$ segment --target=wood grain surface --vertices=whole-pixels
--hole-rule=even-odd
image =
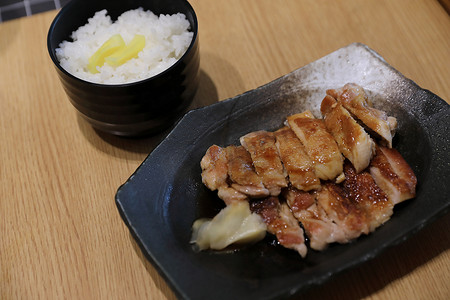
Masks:
[[[97,132],[78,116],[65,95],[47,52],[46,37],[49,26],[57,11],[44,13],[0,24],[0,177],[0,299],[175,299],[174,293],[152,265],[146,261],[118,214],[114,201],[115,191],[133,172],[165,134],[137,140],[119,138]],[[361,42],[375,50],[395,68],[422,87],[430,90],[448,102],[450,98],[450,17],[437,0],[345,0],[341,1],[307,0],[274,1],[270,0],[239,0],[219,1],[191,0],[197,13],[200,31],[201,83],[193,106],[204,106],[242,93],[264,84],[353,42]],[[299,299],[450,299],[450,216],[446,215],[398,246],[391,248],[367,263],[334,277],[324,285],[308,291]]]

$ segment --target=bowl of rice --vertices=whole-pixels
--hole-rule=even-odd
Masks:
[[[120,136],[137,137],[155,134],[171,126],[185,113],[192,101],[198,86],[199,56],[197,17],[191,5],[186,0],[98,0],[94,1],[72,0],[60,10],[50,26],[47,39],[48,50],[64,89],[70,101],[84,119],[98,130]]]

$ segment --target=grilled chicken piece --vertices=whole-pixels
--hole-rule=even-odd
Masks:
[[[339,243],[345,243],[349,241],[346,237],[344,230],[342,229],[328,217],[325,211],[316,203],[314,192],[306,192],[293,188],[289,188],[283,191],[283,194],[286,199],[286,201],[297,220],[301,222],[306,233],[310,241],[310,246],[312,249],[320,251],[325,249],[330,243],[338,242]]]
[[[248,197],[244,194],[229,186],[223,186],[218,189],[218,197],[223,200],[226,205],[229,205],[234,202],[243,201],[247,201]]]
[[[370,165],[370,173],[377,184],[388,196],[393,205],[415,197],[416,193],[416,189],[417,179],[412,169],[396,149],[378,146],[376,149],[376,153]]]
[[[378,227],[388,221],[392,214],[394,205],[388,198],[384,192],[375,182],[370,173],[366,171],[359,173],[357,173],[353,166],[347,161],[344,165],[344,169],[345,179],[342,185],[347,196],[362,209],[365,211],[368,222],[370,232],[372,232]]]
[[[235,201],[242,201],[247,199],[247,196],[230,187],[229,186],[227,181],[228,177],[228,166],[226,153],[225,149],[213,144],[207,151],[201,161],[202,175],[202,182],[212,191],[218,190],[218,195],[227,205]]]
[[[217,190],[220,186],[227,186],[226,181],[228,177],[228,172],[227,159],[226,154],[224,149],[216,145],[212,145],[206,152],[200,163],[202,170],[202,181],[209,189],[213,191]]]
[[[323,120],[315,119],[310,111],[305,112],[287,117],[287,119],[289,126],[294,132],[304,146],[308,155],[313,163],[316,175],[321,179],[326,180],[332,180],[342,173],[343,169],[343,158],[336,143],[331,134],[327,131]]]
[[[320,180],[316,175],[311,161],[305,151],[304,147],[293,131],[287,127],[283,127],[275,132],[276,146],[280,155],[281,159],[288,174],[291,185],[300,190],[308,191],[320,188]]]
[[[251,211],[260,215],[263,219],[267,226],[267,231],[272,234],[275,235],[280,245],[298,252],[303,257],[305,257],[307,253],[307,248],[305,244],[303,229],[299,225],[298,221],[297,221],[286,203],[281,203],[277,197],[272,196],[267,198],[255,200],[250,203]]]
[[[388,117],[386,113],[383,111],[378,110],[372,107],[363,88],[356,84],[352,83],[348,83],[341,88],[327,90],[327,94],[338,100],[347,110],[359,120],[378,137],[381,138],[382,142],[392,149],[392,141],[397,125],[397,120],[393,117]]]
[[[341,152],[353,165],[358,173],[368,167],[375,150],[375,143],[365,131],[353,118],[347,110],[331,96],[327,95],[323,100],[321,104],[321,111],[324,118],[324,122],[327,129],[333,136]]]
[[[359,237],[362,233],[367,234],[370,232],[367,217],[365,211],[359,207],[359,206],[346,196],[345,192],[341,186],[332,183],[328,183],[323,186],[321,190],[317,192],[316,197],[318,206],[322,208],[326,212],[327,216],[343,230],[347,240],[351,240]]]
[[[231,187],[241,193],[253,198],[265,197],[270,194],[263,184],[261,177],[255,172],[250,154],[241,146],[229,146],[225,148],[228,164],[228,174],[231,181]]]
[[[286,177],[287,175],[285,171],[276,147],[274,134],[272,132],[262,131],[258,131],[247,134],[239,139],[242,145],[250,154],[256,172],[261,178],[264,185],[269,191],[271,196],[277,196],[281,193],[281,188],[286,187],[288,183]]]

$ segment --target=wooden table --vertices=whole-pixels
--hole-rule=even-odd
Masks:
[[[118,214],[114,201],[115,190],[127,179],[159,141],[161,136],[135,140],[118,138],[96,132],[76,114],[61,86],[46,49],[46,33],[57,11],[44,13],[0,24],[0,157],[1,161],[0,218],[0,299],[175,299],[174,294],[150,263],[146,261]],[[436,0],[360,0],[330,1],[296,0],[288,1],[254,0],[212,1],[191,0],[200,23],[201,81],[195,104],[204,105],[231,97],[255,88],[353,42],[362,42],[378,52],[394,67],[423,87],[432,91],[444,99],[450,101],[450,17]],[[441,218],[407,241],[365,264],[332,278],[329,282],[304,294],[304,299],[450,299],[450,215]]]

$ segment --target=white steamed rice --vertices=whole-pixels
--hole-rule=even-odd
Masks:
[[[105,84],[120,84],[133,82],[148,78],[162,72],[174,64],[186,51],[193,38],[193,33],[189,31],[190,25],[184,14],[180,13],[172,15],[160,15],[159,17],[152,12],[140,8],[124,12],[114,23],[107,14],[107,10],[97,11],[92,18],[88,19],[88,23],[82,26],[72,33],[71,37],[73,41],[63,41],[56,50],[56,55],[62,67],[73,75],[86,81]],[[99,68],[99,73],[93,74],[88,71],[87,67],[89,58],[96,52],[98,48],[114,34],[120,34],[126,43],[130,42],[136,34],[144,35],[146,43],[144,49],[139,53],[138,58],[131,59],[124,64],[115,68],[106,64]]]

